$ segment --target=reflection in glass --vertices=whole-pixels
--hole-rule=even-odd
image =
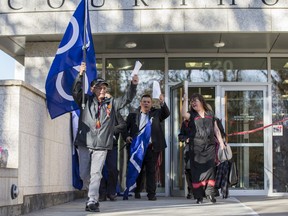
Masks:
[[[117,97],[123,94],[126,90],[131,81],[131,74],[134,68],[135,62],[140,61],[143,65],[138,73],[139,79],[139,83],[137,87],[137,93],[134,99],[122,112],[126,117],[130,111],[134,111],[133,110],[138,108],[140,103],[140,99],[143,94],[147,93],[152,94],[153,81],[158,81],[160,85],[161,91],[164,95],[164,59],[107,59],[106,66],[106,79],[110,85],[110,91],[113,96]]]
[[[171,172],[172,186],[172,190],[177,191],[183,191],[184,189],[185,184],[184,163],[184,143],[178,141],[178,136],[182,122],[181,112],[182,106],[182,100],[181,100],[183,93],[183,88],[181,87],[182,88],[173,89],[172,94],[173,102],[172,100],[172,105],[174,108],[172,113],[171,114],[171,120],[173,121],[172,126],[172,150]]]
[[[263,171],[264,163],[263,151],[264,141],[263,130],[261,130],[251,133],[246,134],[230,135],[236,132],[241,132],[250,131],[262,127],[263,125],[264,110],[263,91],[250,90],[252,91],[225,91],[225,112],[227,116],[225,127],[226,134],[229,134],[228,141],[231,145],[233,153],[233,159],[235,160],[238,170],[240,179],[236,188],[245,189],[264,189],[264,175]]]
[[[225,106],[228,117],[226,128],[226,133],[231,134],[236,132],[247,131],[252,130],[263,126],[263,109],[264,105],[263,98],[263,91],[226,91],[225,98],[226,96],[226,106]],[[263,134],[263,129],[255,132],[243,135],[237,135],[229,137],[229,142],[236,143],[264,143]]]
[[[266,58],[169,58],[169,65],[168,78],[169,82],[177,82],[186,80],[190,82],[267,82],[267,67]]]
[[[102,77],[103,79],[102,71],[103,67],[102,63],[102,59],[97,59],[96,62],[97,76],[98,77]]]
[[[263,154],[263,147],[251,147],[245,146],[243,147],[232,147],[233,156],[233,160],[236,162],[239,176],[239,182],[236,186],[236,188],[243,189],[264,189],[264,176],[263,163],[264,159]]]
[[[288,146],[287,142],[288,138],[288,121],[284,120],[288,118],[288,70],[287,66],[288,58],[271,58],[271,65],[272,89],[272,122],[280,122],[274,126],[273,135],[273,192],[288,192]],[[278,127],[279,131],[275,131]]]

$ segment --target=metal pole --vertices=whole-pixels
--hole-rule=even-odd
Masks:
[[[86,63],[86,53],[87,49],[86,42],[86,36],[87,14],[87,0],[85,0],[85,4],[84,17],[84,30],[83,47],[82,46],[83,54],[83,62]],[[81,106],[83,110],[85,107],[85,83],[86,71],[83,71],[82,82],[82,106]],[[86,66],[87,68],[87,65]]]

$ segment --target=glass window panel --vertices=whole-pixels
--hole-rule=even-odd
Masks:
[[[247,131],[251,130],[256,129],[263,126],[263,109],[264,105],[263,98],[263,91],[226,91],[225,97],[226,99],[226,105],[225,107],[228,119],[227,125],[226,126],[226,130],[227,134],[230,134],[241,131]],[[263,136],[263,130],[260,130],[253,133],[246,134],[242,135],[233,136],[229,137],[229,143],[264,143]]]
[[[266,58],[169,58],[168,82],[178,82],[186,80],[190,82],[267,82],[267,63]]]
[[[236,186],[237,189],[264,189],[264,174],[263,170],[264,164],[264,160],[263,147],[251,147],[246,146],[242,147],[232,147],[233,156],[233,160],[236,162],[239,178],[238,184]]]
[[[111,94],[115,97],[121,96],[125,92],[131,81],[131,74],[134,68],[135,62],[140,61],[143,65],[138,73],[139,79],[139,84],[137,88],[137,93],[134,99],[129,106],[127,106],[123,113],[126,117],[128,114],[128,112],[139,107],[140,101],[141,96],[146,93],[152,94],[153,81],[158,81],[161,89],[161,93],[165,94],[164,89],[164,58],[162,59],[107,59],[106,64],[106,79],[110,85],[110,90]],[[157,100],[154,100],[154,103],[157,103]]]
[[[181,112],[182,100],[181,100],[183,93],[183,91],[182,86],[181,88],[173,89],[172,93],[171,91],[172,97],[172,105],[174,108],[172,113],[171,114],[171,119],[173,119],[174,124],[172,130],[173,130],[172,135],[172,148],[171,153],[172,151],[171,170],[171,175],[172,183],[171,181],[172,190],[184,190],[185,182],[185,176],[184,169],[185,165],[184,160],[184,153],[185,143],[179,142],[178,137],[178,136],[182,122]]]
[[[99,77],[103,77],[102,72],[102,59],[96,59],[96,63],[97,75]]]
[[[288,116],[288,68],[287,66],[288,58],[271,58],[271,65],[272,89],[272,122],[279,122],[273,129],[273,192],[288,192],[288,184],[287,186],[288,178],[288,147],[287,143],[288,137],[288,121],[284,121]]]

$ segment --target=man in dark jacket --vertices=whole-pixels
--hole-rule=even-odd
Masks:
[[[86,204],[85,211],[99,212],[99,188],[102,175],[102,169],[106,159],[107,151],[112,149],[113,145],[113,137],[115,129],[116,113],[127,104],[130,103],[136,94],[136,88],[139,80],[136,74],[132,78],[131,84],[126,93],[121,97],[116,99],[112,97],[108,98],[105,97],[107,92],[108,84],[106,81],[101,78],[97,79],[94,86],[92,86],[92,95],[85,95],[85,107],[81,109],[77,135],[74,144],[77,146],[86,146],[90,151],[91,156],[90,181],[88,191],[88,200]],[[86,69],[85,63],[81,63],[80,71],[73,84],[73,97],[76,103],[81,107],[82,99],[82,80],[83,74]]]
[[[125,132],[126,132],[126,123],[125,121],[119,112],[117,112],[116,115],[116,119],[115,130],[113,138],[113,149],[108,151],[106,159],[104,168],[102,172],[103,177],[102,177],[100,185],[99,194],[99,201],[106,201],[108,197],[111,201],[116,201],[116,197],[117,197],[116,191],[118,179],[117,159],[118,151],[118,140],[121,134]]]
[[[166,104],[164,100],[164,96],[161,94],[159,98],[161,107],[162,108],[158,109],[152,107],[152,99],[150,95],[146,94],[141,97],[140,108],[134,112],[129,114],[126,121],[127,125],[127,135],[126,142],[131,144],[132,139],[136,137],[141,129],[146,125],[148,121],[152,118],[151,135],[150,141],[145,155],[143,161],[141,171],[136,181],[137,185],[135,189],[135,198],[140,198],[141,187],[143,179],[144,167],[146,174],[146,189],[148,200],[157,200],[156,196],[156,181],[155,177],[156,171],[156,164],[159,154],[167,147],[164,134],[161,126],[161,122],[165,120],[170,114],[170,111]]]

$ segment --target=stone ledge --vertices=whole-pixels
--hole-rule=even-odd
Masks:
[[[67,192],[52,193],[42,194],[28,195],[24,196],[22,205],[16,205],[6,206],[0,207],[0,215],[15,216],[20,215],[27,214],[31,212],[39,210],[53,206],[69,202],[73,200],[83,198],[88,195],[86,191],[69,191]]]
[[[36,94],[44,99],[46,99],[46,94],[41,91],[28,83],[24,81],[20,80],[0,80],[0,87],[4,87],[15,86],[23,87],[28,90],[35,93]]]

